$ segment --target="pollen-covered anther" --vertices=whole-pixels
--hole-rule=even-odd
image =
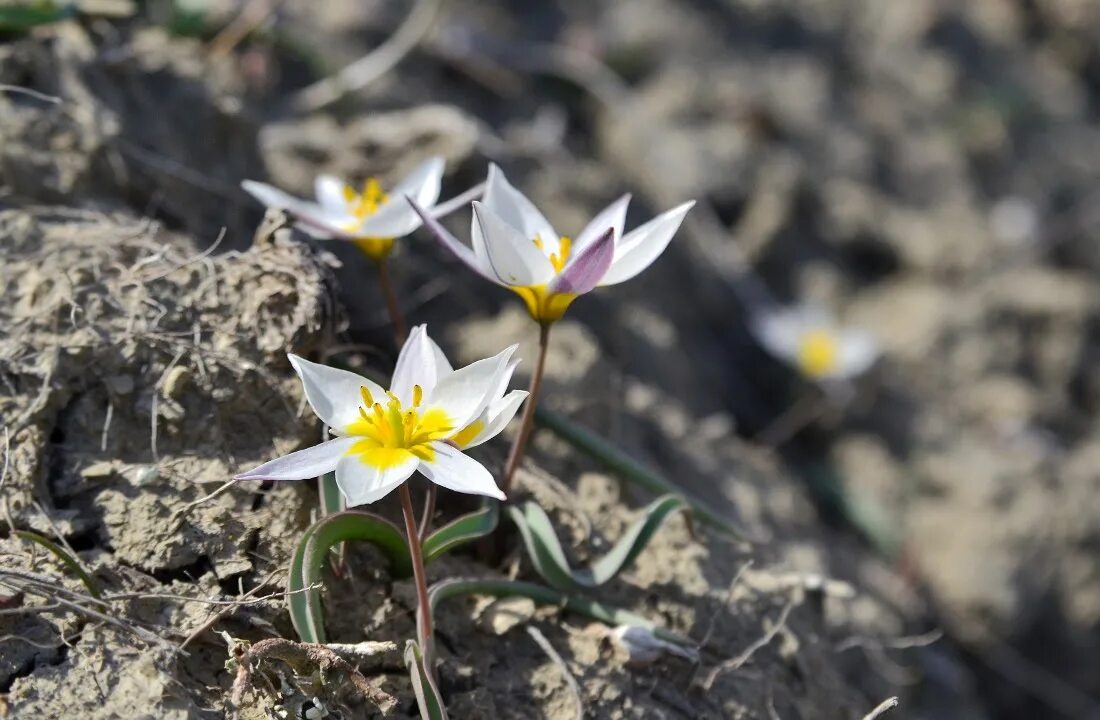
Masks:
[[[561,273],[564,269],[570,258],[572,249],[572,239],[567,236],[562,236],[559,241],[559,247],[558,252],[549,256],[550,262],[556,273]]]
[[[419,407],[423,400],[423,391],[422,387],[418,384],[413,386],[413,403],[414,407]]]
[[[375,402],[369,390],[366,386],[360,386],[360,395],[363,401],[365,407],[372,407],[375,403]]]

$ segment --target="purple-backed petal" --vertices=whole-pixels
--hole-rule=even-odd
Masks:
[[[611,266],[615,248],[615,227],[610,227],[600,236],[571,261],[550,285],[549,290],[553,293],[565,293],[577,295],[587,293],[597,285]]]
[[[464,264],[486,279],[498,285],[502,284],[498,278],[492,273],[483,268],[475,254],[444,227],[423,208],[418,205],[412,198],[406,195],[406,200],[423,222],[425,227],[435,236],[442,246]]]

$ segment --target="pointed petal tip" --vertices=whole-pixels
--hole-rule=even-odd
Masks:
[[[608,228],[579,255],[571,261],[561,273],[556,277],[551,285],[550,291],[578,295],[588,293],[598,285],[610,268],[614,257],[615,247],[615,226]]]

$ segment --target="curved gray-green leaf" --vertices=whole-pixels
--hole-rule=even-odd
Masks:
[[[658,528],[672,512],[689,509],[688,504],[680,496],[669,495],[656,499],[644,510],[640,519],[631,525],[610,551],[587,568],[572,569],[548,517],[537,503],[527,502],[522,511],[515,507],[508,507],[510,517],[519,529],[529,557],[536,571],[551,587],[564,592],[586,590],[600,586],[611,580],[634,561],[650,541]]]
[[[446,599],[465,595],[478,594],[500,597],[520,596],[529,598],[539,604],[556,605],[565,611],[580,614],[611,626],[630,625],[645,628],[661,639],[687,647],[695,647],[696,643],[690,639],[666,629],[654,622],[631,611],[607,605],[591,599],[569,594],[531,582],[499,579],[455,578],[438,582],[429,588],[429,605],[433,615],[439,603]]]
[[[431,674],[425,666],[421,649],[416,641],[408,640],[405,647],[404,658],[410,677],[411,684],[415,695],[422,720],[448,720],[447,712],[439,691]]]

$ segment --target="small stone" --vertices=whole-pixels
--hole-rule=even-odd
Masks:
[[[503,635],[516,626],[533,618],[536,608],[534,601],[528,598],[520,597],[500,599],[490,604],[478,619],[483,630],[495,635]]]
[[[109,478],[115,474],[115,469],[114,464],[110,461],[101,461],[92,464],[80,471],[81,476],[87,480],[100,480]]]

